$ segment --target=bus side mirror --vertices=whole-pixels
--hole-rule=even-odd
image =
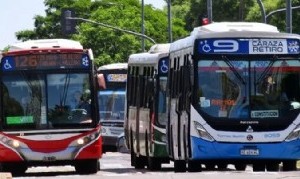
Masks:
[[[105,79],[103,74],[98,74],[97,77],[97,81],[99,89],[106,89],[106,84]]]

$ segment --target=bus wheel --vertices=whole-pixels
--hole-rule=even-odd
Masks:
[[[75,169],[77,173],[82,174],[92,174],[97,173],[99,166],[98,159],[91,159],[87,160],[78,160],[75,165]]]
[[[198,172],[202,171],[201,163],[198,161],[193,160],[189,160],[188,163],[188,172]]]
[[[206,163],[208,164],[205,164],[205,168],[208,170],[215,170],[215,164],[210,163]]]
[[[131,166],[135,166],[136,161],[135,160],[135,155],[133,145],[132,133],[131,131],[130,140],[130,146],[131,160]]]
[[[274,161],[275,162],[270,162],[266,163],[266,170],[269,171],[273,171],[274,172],[279,171],[279,164],[278,163]]]
[[[154,157],[148,157],[148,169],[152,171],[157,171],[161,170],[161,164],[160,160]]]
[[[285,160],[287,161],[283,161],[283,165],[282,170],[285,171],[295,171],[297,169],[296,166],[296,162],[297,164],[296,160]]]
[[[265,171],[265,165],[262,161],[260,162],[255,162],[253,165],[253,171],[256,172],[260,172]]]
[[[145,162],[145,157],[143,156],[136,156],[135,154],[135,169],[143,169],[145,166],[146,160]]]
[[[245,164],[236,164],[234,165],[236,170],[239,171],[245,171],[246,170],[246,166],[248,165]]]
[[[136,161],[135,159],[136,159],[134,151],[132,151],[133,150],[131,147],[131,167],[132,165],[134,168]]]
[[[229,164],[223,163],[219,163],[218,165],[217,163],[218,170],[226,170],[228,165]]]
[[[13,176],[20,176],[24,174],[28,168],[26,164],[22,163],[12,163],[6,164],[7,163],[3,164],[2,165],[2,171],[6,172],[10,172],[12,175]]]
[[[174,163],[174,171],[177,172],[186,172],[186,162],[183,160],[175,160]]]

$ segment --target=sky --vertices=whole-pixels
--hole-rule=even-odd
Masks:
[[[45,16],[45,11],[44,0],[1,0],[0,23],[0,50],[4,49],[8,45],[18,42],[15,36],[15,33],[21,30],[30,30],[34,29],[34,15],[40,15]],[[166,5],[164,0],[144,0],[144,4],[152,4],[155,8],[159,8],[161,9]]]

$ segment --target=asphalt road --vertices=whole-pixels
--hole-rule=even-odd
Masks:
[[[50,167],[34,167],[28,169],[24,176],[14,177],[19,179],[24,178],[24,179],[35,178],[43,179],[44,178],[54,178],[89,179],[97,178],[106,179],[171,179],[181,179],[185,178],[192,179],[255,179],[300,179],[300,170],[291,172],[253,172],[251,167],[249,165],[246,169],[246,171],[235,171],[233,166],[229,166],[227,170],[223,171],[205,171],[193,173],[175,173],[173,170],[173,163],[167,164],[162,164],[162,171],[155,172],[149,171],[146,169],[137,170],[130,166],[130,155],[122,153],[115,153],[107,152],[100,160],[101,170],[97,173],[93,175],[78,175],[75,171],[74,167],[70,166]]]

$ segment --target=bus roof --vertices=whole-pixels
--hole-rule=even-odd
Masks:
[[[126,64],[128,63],[111,63],[113,64],[109,64],[101,66],[98,68],[98,71],[103,70],[111,70],[120,69],[124,69],[126,70],[128,65]]]
[[[20,42],[12,45],[10,46],[8,51],[11,52],[11,51],[28,50],[40,48],[46,49],[47,48],[51,48],[49,49],[56,48],[77,49],[83,49],[83,46],[77,41],[66,39],[40,39],[38,40],[29,40],[24,42]]]
[[[182,39],[177,40],[172,43],[170,48],[170,52],[177,51],[178,49],[191,47],[194,45],[195,39],[216,38],[296,38],[300,39],[300,36],[296,34],[282,33],[278,31],[277,27],[267,24],[254,22],[217,22],[199,27],[194,28],[190,35]]]
[[[148,52],[145,52],[133,54],[130,55],[128,61],[129,64],[149,64],[158,63],[159,58],[168,57],[169,53],[170,44],[156,44],[152,46]]]
[[[170,44],[168,43],[164,44],[156,44],[152,46],[148,52],[151,53],[161,53],[168,52],[170,47]]]
[[[191,35],[195,35],[199,33],[209,33],[222,32],[226,32],[235,31],[233,32],[239,31],[266,32],[279,32],[278,28],[275,26],[267,24],[254,22],[216,22],[218,23],[213,23],[206,25],[194,28],[194,29],[191,34]]]

